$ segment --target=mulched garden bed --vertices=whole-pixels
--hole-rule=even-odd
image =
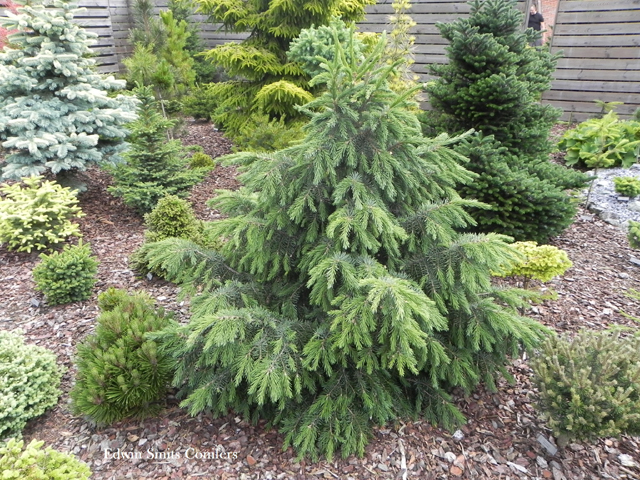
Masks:
[[[233,415],[214,420],[205,414],[192,418],[171,398],[162,416],[142,421],[124,421],[106,428],[97,428],[70,413],[68,394],[74,375],[72,359],[76,344],[92,331],[97,313],[96,294],[89,300],[64,306],[48,307],[34,288],[31,272],[38,260],[37,254],[12,253],[0,247],[0,329],[22,328],[29,341],[56,351],[59,362],[67,368],[62,387],[65,392],[57,406],[29,424],[23,435],[27,441],[35,437],[62,451],[74,453],[90,465],[95,479],[376,479],[434,479],[461,478],[494,479],[640,479],[640,438],[628,437],[573,444],[557,450],[550,432],[537,417],[531,371],[525,358],[515,359],[510,370],[517,380],[513,386],[501,381],[497,394],[480,389],[467,398],[457,394],[456,401],[469,422],[453,434],[417,420],[377,428],[364,457],[314,463],[297,460],[293,450],[281,451],[282,438],[276,431],[249,424]],[[558,331],[577,331],[582,328],[602,329],[616,325],[638,327],[621,313],[640,316],[640,304],[626,296],[630,289],[640,290],[640,266],[633,262],[638,254],[629,248],[625,233],[582,210],[573,225],[552,243],[567,251],[574,265],[565,275],[548,284],[559,296],[534,307],[530,315]],[[143,242],[143,220],[105,191],[111,178],[94,168],[84,176],[89,189],[79,199],[86,216],[79,221],[84,236],[100,261],[96,293],[113,286],[130,290],[144,289],[180,318],[187,318],[188,306],[177,297],[177,288],[167,282],[137,278],[127,265],[127,256]],[[220,216],[204,204],[219,189],[238,188],[235,168],[218,166],[192,193],[190,198],[199,217],[210,221]],[[229,152],[232,145],[211,124],[190,122],[181,136],[185,143],[201,145],[213,157]]]

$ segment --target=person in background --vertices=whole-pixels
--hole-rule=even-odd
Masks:
[[[531,5],[529,18],[528,21],[528,27],[538,31],[544,30],[544,19],[542,14],[538,13],[535,5]],[[534,42],[531,46],[542,46],[544,38],[544,34],[542,34],[542,37]]]

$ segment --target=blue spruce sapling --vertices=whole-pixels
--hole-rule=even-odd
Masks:
[[[107,92],[123,89],[126,82],[96,74],[89,46],[96,36],[73,23],[73,16],[83,10],[66,0],[38,3],[21,6],[16,14],[7,11],[7,18],[0,19],[0,25],[18,32],[9,36],[9,43],[0,54],[0,140],[6,151],[3,178],[17,178],[41,174],[47,171],[57,173],[72,169],[84,170],[91,164],[108,161],[114,163],[119,161],[119,154],[126,145],[124,141],[127,131],[123,125],[135,119],[135,98],[120,95],[111,98]]]

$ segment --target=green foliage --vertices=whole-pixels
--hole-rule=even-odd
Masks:
[[[209,112],[213,121],[232,138],[239,134],[246,123],[256,114],[267,114],[278,119],[286,116],[286,122],[301,117],[295,106],[308,102],[313,94],[308,83],[311,78],[297,64],[288,60],[286,54],[291,42],[306,28],[328,24],[333,17],[340,16],[347,22],[363,18],[365,5],[373,4],[375,0],[330,0],[319,3],[314,0],[304,0],[292,2],[284,2],[279,0],[257,1],[227,0],[201,0],[199,11],[210,16],[210,21],[222,23],[227,31],[238,32],[249,32],[249,36],[239,44],[231,43],[220,45],[206,53],[205,57],[214,64],[222,67],[232,80],[213,86],[207,91],[215,101],[215,108]]]
[[[23,441],[18,441],[11,439],[4,447],[0,446],[0,468],[3,480],[87,480],[92,474],[87,464],[78,460],[74,455],[60,452],[49,447],[43,449],[44,442],[33,440],[23,449]]]
[[[412,65],[414,64],[415,38],[409,31],[417,24],[408,13],[411,8],[411,0],[394,0],[392,7],[395,13],[390,16],[390,20],[391,28],[389,32],[389,40],[386,53],[387,63],[392,64],[398,62],[395,73],[396,77],[391,83],[391,87],[400,93],[416,86],[419,78],[412,70]]]
[[[78,224],[71,223],[71,218],[84,216],[79,206],[75,193],[71,190],[53,182],[45,180],[40,176],[23,179],[23,185],[17,183],[0,187],[0,191],[6,196],[0,200],[0,241],[7,244],[7,249],[29,252],[33,249],[42,250],[62,242],[71,235],[80,236]]]
[[[201,224],[196,218],[192,207],[186,200],[170,195],[161,199],[153,210],[153,211],[145,215],[145,223],[148,229],[145,235],[146,239],[151,242],[173,237],[194,239],[198,237],[202,228]]]
[[[242,127],[240,132],[234,139],[234,149],[239,150],[261,152],[270,152],[283,149],[303,138],[303,132],[302,128],[305,122],[285,122],[284,118],[276,119],[271,119],[266,115],[256,115]]]
[[[620,194],[631,198],[640,195],[640,179],[633,177],[617,177],[613,179],[615,187],[615,191]]]
[[[479,175],[476,180],[461,187],[459,191],[463,197],[472,198],[492,206],[491,210],[475,208],[470,211],[478,223],[473,229],[483,232],[496,231],[510,236],[520,241],[534,240],[539,243],[546,243],[549,239],[558,235],[571,224],[578,207],[562,189],[567,188],[576,188],[583,185],[584,176],[576,171],[574,175],[562,167],[550,163],[545,160],[538,163],[522,164],[491,137],[477,135],[464,140],[456,147],[456,151],[469,158],[469,162],[465,166]],[[559,188],[558,183],[563,176],[568,183]]]
[[[141,213],[146,213],[152,210],[160,198],[169,195],[186,196],[193,185],[201,180],[209,169],[205,168],[188,169],[189,160],[180,141],[167,141],[167,132],[176,122],[165,118],[159,113],[150,87],[143,87],[136,90],[141,103],[137,120],[130,125],[131,133],[130,139],[131,147],[126,156],[127,163],[113,168],[114,185],[108,188],[109,192],[122,198],[126,204]]]
[[[640,335],[622,337],[620,333],[583,331],[571,339],[566,336],[549,338],[542,344],[540,355],[534,358],[532,362],[540,397],[539,406],[550,427],[561,443],[576,439],[580,440],[601,437],[617,436],[624,433],[636,435],[640,432]]]
[[[11,46],[0,53],[0,141],[6,151],[2,177],[17,179],[50,171],[55,174],[68,170],[85,170],[90,164],[120,161],[120,153],[125,148],[126,124],[134,119],[135,99],[122,95],[115,96],[109,93],[122,89],[126,83],[111,76],[105,78],[94,71],[95,60],[89,46],[95,42],[96,34],[87,32],[72,21],[73,17],[83,11],[67,0],[54,0],[43,4],[29,2],[20,8],[18,15],[8,12],[6,18],[0,18],[0,24],[19,31],[10,36]]]
[[[60,370],[56,363],[56,357],[54,353],[44,348],[24,343],[23,336],[19,333],[0,330],[0,441],[9,437],[19,437],[28,420],[40,416],[50,407],[56,405],[60,394],[59,388],[61,375]]]
[[[627,237],[629,241],[630,247],[636,249],[640,249],[640,222],[636,222],[631,220],[630,219],[628,229],[628,233]]]
[[[190,168],[194,169],[199,168],[206,168],[210,170],[215,168],[216,164],[210,155],[205,154],[202,152],[195,152],[191,157],[189,163]]]
[[[460,132],[473,128],[487,136],[493,135],[498,142],[519,158],[530,159],[548,155],[551,149],[547,134],[560,116],[559,110],[539,102],[542,93],[549,88],[557,60],[546,48],[533,48],[528,46],[537,34],[531,29],[522,30],[523,16],[512,0],[472,0],[470,17],[445,24],[436,24],[442,36],[451,43],[448,49],[448,64],[430,66],[430,73],[439,77],[436,81],[428,83],[426,88],[434,113],[427,116],[429,126],[439,131]]]
[[[560,233],[571,223],[576,210],[564,189],[581,187],[589,180],[586,176],[552,164],[547,160],[553,146],[548,140],[550,129],[559,117],[559,110],[539,102],[542,93],[549,88],[556,61],[546,48],[535,48],[528,46],[539,34],[531,29],[522,30],[523,17],[512,0],[473,0],[471,4],[471,16],[447,24],[437,23],[442,36],[449,41],[447,64],[430,66],[430,73],[440,78],[427,84],[426,89],[433,110],[423,113],[425,132],[458,134],[473,128],[482,136],[461,146],[460,153],[471,158],[467,168],[480,175],[479,182],[467,185],[462,192],[465,198],[474,198],[493,206],[490,211],[477,212],[478,227],[474,231],[485,232],[494,231],[512,236],[519,240],[532,240],[543,242]]]
[[[320,65],[327,61],[332,61],[335,54],[335,42],[346,44],[351,35],[350,30],[356,31],[353,23],[349,25],[339,18],[332,18],[328,25],[321,25],[303,29],[298,37],[291,42],[287,55],[290,60],[299,64],[304,72],[312,78],[325,71]],[[343,52],[349,57],[359,61],[363,61],[366,46],[363,42],[356,38],[351,48]]]
[[[130,40],[134,47],[133,55],[123,61],[127,71],[126,77],[130,88],[138,85],[153,86],[157,97],[164,101],[184,95],[189,87],[193,86],[195,79],[194,61],[186,46],[192,34],[186,20],[182,18],[175,18],[173,10],[161,11],[159,19],[153,10],[154,4],[148,0],[136,0],[133,5],[134,27],[130,32]]]
[[[504,372],[508,356],[523,346],[534,346],[546,328],[516,313],[525,303],[522,290],[500,289],[491,283],[491,271],[499,271],[518,254],[500,235],[459,234],[473,220],[463,209],[478,202],[461,200],[454,189],[462,182],[470,182],[476,177],[461,166],[462,159],[449,146],[458,139],[442,135],[435,139],[422,137],[410,91],[401,97],[388,86],[392,69],[382,61],[387,46],[383,39],[362,63],[343,54],[341,44],[325,71],[313,80],[326,91],[303,110],[311,117],[303,141],[273,153],[241,152],[225,158],[227,162],[242,165],[241,190],[222,192],[209,204],[227,217],[207,226],[214,238],[224,239],[217,251],[184,239],[173,238],[149,244],[145,256],[151,266],[165,269],[168,279],[181,285],[183,293],[192,295],[190,323],[183,325],[174,324],[153,336],[178,364],[174,382],[191,414],[206,411],[220,417],[231,409],[251,419],[265,418],[282,430],[286,447],[291,445],[303,456],[363,455],[373,425],[421,414],[427,419],[450,428],[464,420],[447,393],[456,386],[469,393],[482,380],[495,389],[494,378]]]
[[[604,168],[620,166],[627,168],[636,163],[640,150],[640,121],[620,121],[614,111],[610,111],[603,118],[591,119],[581,123],[576,128],[566,131],[559,143],[559,148],[566,151],[565,161],[567,165],[576,165],[591,168]]]
[[[42,261],[34,268],[33,273],[36,284],[36,289],[43,292],[49,305],[60,305],[88,299],[97,280],[96,276],[98,263],[97,259],[91,256],[90,246],[81,242],[76,246],[65,246],[62,252],[55,252],[49,255],[43,254],[39,255]]]
[[[145,223],[147,227],[145,234],[145,243],[129,257],[129,263],[135,271],[145,274],[150,272],[164,279],[166,272],[161,268],[151,268],[145,258],[145,253],[150,243],[159,241],[169,238],[184,238],[199,243],[206,242],[203,233],[203,223],[197,220],[191,206],[186,200],[173,196],[168,196],[161,199],[151,213],[145,215]]]
[[[499,276],[522,276],[527,280],[534,279],[542,282],[546,282],[557,276],[564,274],[566,270],[573,266],[566,252],[554,246],[548,245],[544,245],[538,246],[536,242],[516,242],[512,246],[524,255],[521,259],[515,261],[513,265],[505,271],[501,272]]]
[[[78,346],[76,358],[78,369],[76,383],[70,394],[75,413],[85,415],[98,424],[109,424],[128,417],[143,418],[155,415],[161,410],[168,385],[173,373],[173,361],[159,351],[156,342],[146,339],[146,333],[156,331],[169,325],[171,317],[161,309],[155,309],[153,300],[147,294],[121,295],[111,290],[99,297],[100,306],[108,308],[103,310],[97,320],[96,332]]]
[[[218,103],[217,99],[218,97],[216,93],[215,84],[204,84],[202,85],[198,85],[192,89],[189,95],[184,98],[183,103],[183,108],[184,114],[192,116],[196,119],[205,119],[209,120]]]

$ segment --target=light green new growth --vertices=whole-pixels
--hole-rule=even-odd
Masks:
[[[214,238],[223,238],[218,252],[185,239],[172,238],[148,245],[144,256],[152,268],[164,268],[168,279],[180,284],[184,293],[192,294],[190,323],[173,325],[152,336],[178,364],[174,382],[189,413],[211,412],[215,416],[227,415],[230,409],[250,419],[266,418],[280,429],[287,445],[313,458],[364,453],[373,426],[422,414],[427,421],[451,427],[465,421],[447,393],[457,387],[469,393],[480,381],[495,388],[495,376],[506,373],[507,356],[534,345],[546,329],[516,312],[524,303],[521,290],[503,290],[492,285],[490,271],[499,270],[518,255],[503,236],[458,233],[474,221],[464,210],[478,202],[460,199],[455,187],[474,178],[450,146],[458,137],[423,138],[409,90],[403,97],[388,86],[394,69],[383,61],[386,46],[383,38],[362,62],[347,53],[355,41],[351,33],[343,47],[338,41],[333,59],[314,80],[326,92],[303,109],[310,117],[304,141],[272,153],[243,152],[225,158],[227,162],[242,165],[241,190],[221,192],[210,204],[227,217],[208,226]]]
[[[78,460],[74,455],[60,452],[49,447],[43,449],[44,442],[33,440],[23,449],[23,441],[18,441],[11,439],[6,446],[0,448],[0,471],[2,480],[86,480],[91,476],[91,472],[87,464]]]
[[[535,242],[517,242],[512,245],[524,255],[520,260],[516,260],[514,264],[508,269],[496,276],[506,277],[509,276],[521,276],[528,280],[533,279],[546,282],[557,276],[564,274],[566,270],[573,266],[566,252],[556,247],[549,245],[539,245]]]
[[[9,437],[20,437],[22,431],[28,420],[40,416],[47,409],[57,404],[60,393],[59,389],[61,372],[56,363],[56,357],[54,353],[42,347],[24,343],[23,335],[19,332],[0,331],[0,442]]]
[[[71,219],[83,216],[74,191],[38,176],[23,179],[23,184],[17,183],[0,187],[0,191],[6,196],[0,200],[0,242],[7,244],[7,248],[11,250],[30,252],[34,249],[39,250],[47,249],[60,243],[70,236],[80,236],[78,224],[71,223]]]
[[[630,247],[636,249],[640,249],[640,222],[636,222],[631,220],[630,219],[628,229],[628,233],[627,237],[629,241]]]

